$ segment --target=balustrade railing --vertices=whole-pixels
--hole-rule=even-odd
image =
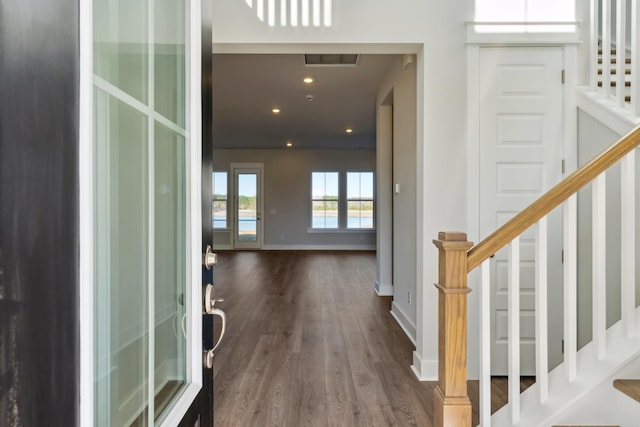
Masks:
[[[624,335],[629,338],[637,334],[636,281],[636,247],[635,240],[636,202],[635,173],[636,149],[640,144],[640,127],[572,174],[476,246],[467,241],[467,234],[456,232],[441,232],[434,242],[439,251],[439,338],[439,378],[434,400],[434,423],[436,427],[471,426],[471,408],[467,394],[466,352],[467,334],[467,274],[481,265],[481,281],[479,289],[480,373],[480,395],[479,412],[481,426],[491,426],[491,332],[490,257],[506,246],[508,251],[508,394],[511,425],[519,423],[521,416],[520,369],[520,235],[535,225],[535,367],[537,399],[543,405],[550,396],[548,338],[547,217],[552,210],[563,206],[563,295],[564,375],[567,382],[575,382],[579,375],[577,360],[577,191],[590,184],[592,192],[592,222],[593,340],[591,346],[595,361],[607,358],[606,275],[607,258],[606,183],[607,171],[615,164],[621,163],[621,264],[621,322]]]
[[[636,117],[640,116],[640,71],[638,73],[640,45],[640,8],[637,1],[617,0],[590,0],[590,35],[589,39],[590,49],[590,84],[593,89],[598,91],[602,98],[612,100],[617,107],[628,109],[632,115]]]

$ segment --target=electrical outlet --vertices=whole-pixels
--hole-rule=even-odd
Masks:
[[[412,298],[411,291],[408,291],[408,304],[411,304],[412,302]]]

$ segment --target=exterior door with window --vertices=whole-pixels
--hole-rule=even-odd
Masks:
[[[262,165],[232,165],[234,177],[234,247],[237,249],[260,249],[262,246],[262,237],[263,229],[262,222]]]
[[[202,313],[202,286],[212,282],[211,270],[202,266],[204,248],[211,243],[211,212],[209,208],[211,189],[211,128],[202,119],[211,120],[210,79],[201,79],[201,73],[211,73],[211,57],[209,48],[211,40],[210,2],[197,0],[93,0],[93,94],[94,104],[93,219],[94,280],[93,381],[93,426],[213,425],[212,366],[203,366],[203,349],[212,346],[212,319]]]

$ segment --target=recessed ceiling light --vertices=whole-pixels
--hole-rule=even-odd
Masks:
[[[350,128],[347,128],[346,131],[346,133],[350,133],[349,134],[353,132],[354,131]]]
[[[313,83],[314,81],[315,80],[311,77],[305,77],[303,80],[304,83],[309,84]]]
[[[276,107],[274,108],[272,108],[272,112],[275,114],[279,114],[281,111],[281,109]]]

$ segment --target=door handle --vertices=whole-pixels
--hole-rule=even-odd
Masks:
[[[202,262],[206,269],[209,270],[215,265],[217,264],[217,254],[213,253],[213,251],[211,245],[207,245],[206,251],[203,255],[203,260]]]
[[[204,351],[203,359],[203,363],[206,369],[212,369],[213,365],[214,352],[220,343],[224,336],[226,331],[226,313],[222,310],[217,308],[213,308],[209,314],[216,315],[220,317],[222,321],[222,326],[220,334],[217,341],[212,349]]]
[[[215,290],[213,284],[207,284],[204,291],[203,310],[205,314],[214,314],[213,310],[216,302],[223,302],[224,300],[223,298],[215,299]]]
[[[203,293],[204,294],[203,309],[204,313],[220,317],[222,321],[222,326],[220,334],[217,341],[212,349],[203,351],[203,363],[206,369],[211,369],[213,366],[213,362],[214,352],[219,345],[225,334],[226,330],[226,314],[223,310],[214,307],[217,302],[222,302],[225,300],[221,298],[215,298],[215,287],[211,284],[207,284]]]

